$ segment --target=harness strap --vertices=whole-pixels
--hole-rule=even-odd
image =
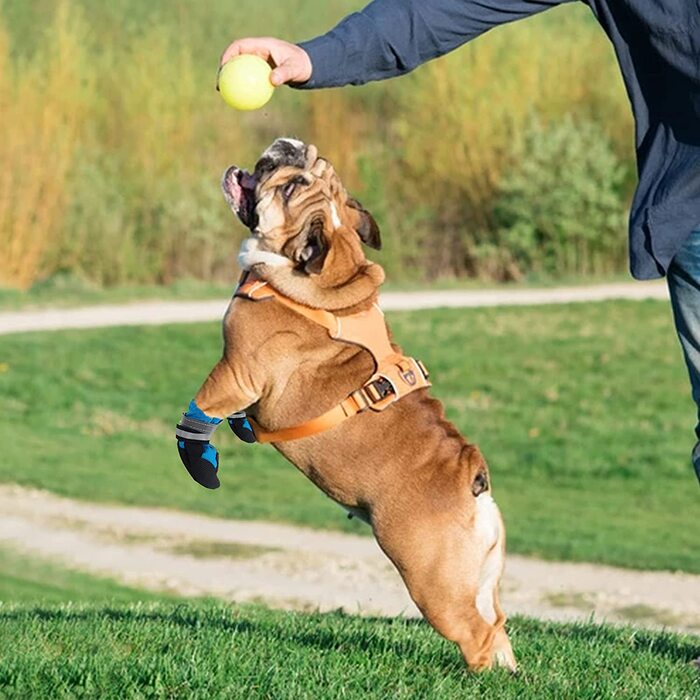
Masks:
[[[273,298],[297,313],[326,328],[332,336],[338,331],[338,321],[336,316],[329,312],[321,309],[316,309],[302,305],[289,298],[282,295],[278,292],[265,281],[251,277],[245,272],[233,296],[251,299],[256,301]]]
[[[275,431],[265,431],[253,418],[248,417],[257,442],[261,443],[282,442],[304,438],[323,432],[338,425],[348,418],[359,413],[361,409],[350,403],[351,397],[349,397],[340,404],[320,416],[295,426]]]
[[[295,426],[274,431],[265,431],[253,418],[247,417],[257,441],[263,443],[290,441],[312,436],[334,427],[351,417],[368,409],[379,412],[409,393],[417,389],[430,386],[429,374],[422,362],[395,352],[391,345],[382,312],[377,305],[365,312],[339,317],[327,311],[304,306],[280,294],[266,282],[244,274],[234,296],[253,300],[274,299],[303,316],[327,329],[331,338],[359,345],[370,351],[375,363],[375,373],[361,388],[353,392],[339,404],[317,417]]]
[[[312,308],[299,303],[281,294],[265,281],[252,277],[249,273],[245,273],[234,296],[256,300],[273,299],[300,315],[325,328],[332,339],[358,345],[369,351],[375,362],[375,372],[381,361],[391,356],[402,357],[394,352],[389,339],[383,313],[377,304],[373,304],[368,310],[344,316],[338,316],[326,310]]]

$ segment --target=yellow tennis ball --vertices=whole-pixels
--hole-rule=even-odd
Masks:
[[[266,104],[270,99],[274,91],[274,87],[270,81],[271,68],[266,61],[255,55],[243,54],[235,57],[226,63],[221,69],[219,75],[219,90],[222,97],[229,105],[239,110],[255,110]]]

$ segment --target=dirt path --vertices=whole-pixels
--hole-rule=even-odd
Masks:
[[[153,590],[169,590],[186,596],[211,595],[234,601],[261,601],[274,607],[329,610],[340,608],[352,613],[390,615],[417,615],[399,578],[372,539],[269,523],[226,520],[175,511],[86,503],[5,484],[0,487],[0,546],[9,546],[37,557],[54,559],[70,567]],[[504,605],[509,614],[519,613],[557,620],[597,618],[700,632],[700,576],[665,572],[642,572],[588,564],[548,562],[510,555],[503,584]]]
[[[456,308],[522,305],[539,305],[586,302],[619,299],[639,300],[668,298],[667,286],[662,281],[649,282],[636,282],[601,285],[536,289],[456,290],[405,292],[387,292],[381,296],[381,306],[388,311],[449,307]],[[155,325],[210,321],[222,319],[228,300],[188,302],[143,302],[121,305],[108,305],[71,309],[50,309],[0,313],[0,335],[20,332],[136,325]]]

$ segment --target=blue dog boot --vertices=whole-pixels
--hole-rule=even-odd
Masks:
[[[183,414],[181,419],[176,428],[177,443],[179,455],[183,464],[192,478],[198,483],[206,488],[213,489],[219,488],[220,482],[218,478],[219,456],[215,447],[210,444],[210,438],[222,420],[209,416],[202,411],[193,400],[190,404],[187,412]]]
[[[217,489],[221,485],[218,476],[219,456],[215,447],[208,442],[178,439],[178,451],[183,464],[192,478],[203,487],[210,489]]]
[[[231,415],[227,420],[232,431],[238,438],[244,442],[251,444],[257,442],[254,432],[245,412],[239,412]]]

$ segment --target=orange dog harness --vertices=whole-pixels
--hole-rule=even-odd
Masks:
[[[311,436],[332,428],[347,419],[368,409],[379,412],[413,391],[430,386],[428,372],[422,362],[396,352],[392,347],[382,310],[375,303],[369,310],[345,316],[338,316],[328,311],[308,307],[298,303],[281,294],[266,282],[249,274],[244,274],[234,296],[254,301],[273,300],[325,328],[333,340],[357,345],[365,349],[372,355],[375,365],[375,372],[364,385],[330,410],[315,418],[295,426],[271,432],[265,431],[252,418],[248,418],[257,442],[263,443],[288,441]]]

